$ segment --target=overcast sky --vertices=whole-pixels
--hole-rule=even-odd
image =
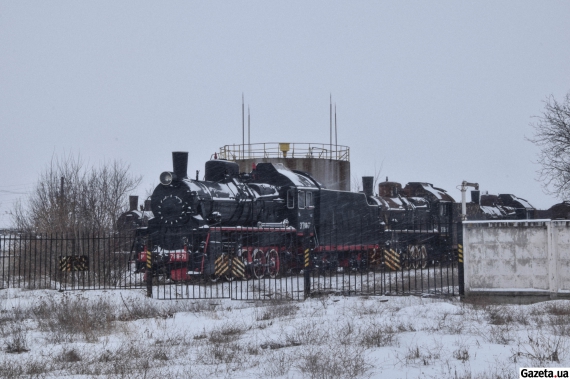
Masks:
[[[189,172],[204,168],[204,163],[220,146],[241,142],[241,96],[251,108],[252,142],[329,142],[329,95],[337,105],[338,143],[350,146],[352,176],[372,175],[382,166],[381,176],[398,182],[426,181],[448,190],[457,201],[461,194],[455,187],[463,180],[477,182],[490,193],[514,193],[539,208],[548,208],[558,200],[544,195],[536,174],[536,148],[524,138],[532,136],[533,116],[539,115],[549,94],[559,99],[570,90],[570,1],[289,1],[283,2],[261,1],[168,1],[0,1],[0,226],[5,226],[15,199],[30,191],[53,155],[79,154],[92,165],[119,159],[131,165],[132,173],[145,176],[137,194],[142,195],[157,182],[160,172],[171,169],[171,151],[189,151]]]

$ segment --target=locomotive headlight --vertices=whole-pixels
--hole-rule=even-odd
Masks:
[[[160,180],[161,184],[166,185],[170,185],[172,182],[174,177],[173,173],[169,172],[163,172],[160,176]]]

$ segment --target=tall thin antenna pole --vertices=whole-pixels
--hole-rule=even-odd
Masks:
[[[330,142],[329,155],[329,159],[332,159],[332,92],[330,95]]]
[[[242,155],[243,153],[244,146],[245,144],[245,139],[244,120],[244,95],[242,92]],[[243,154],[242,157],[243,159]]]
[[[337,131],[337,117],[336,106],[336,102],[335,105],[335,147],[336,159],[338,159],[338,148]]]
[[[248,158],[251,158],[251,151],[250,134],[250,108],[248,104]]]

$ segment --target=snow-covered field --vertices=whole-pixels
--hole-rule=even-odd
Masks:
[[[59,378],[313,378],[518,378],[518,367],[570,367],[570,301],[559,300],[528,305],[493,305],[482,299],[466,304],[455,298],[438,299],[415,297],[322,297],[299,302],[208,300],[163,301],[145,298],[143,290],[66,292],[35,290],[3,289],[0,294],[0,377]]]

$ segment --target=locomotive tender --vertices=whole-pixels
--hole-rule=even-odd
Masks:
[[[153,274],[166,276],[174,281],[187,281],[197,276],[214,280],[269,276],[273,277],[305,269],[338,271],[342,270],[423,268],[430,262],[437,263],[457,249],[457,223],[458,209],[452,197],[444,190],[422,182],[408,183],[404,188],[398,183],[388,181],[379,184],[379,195],[373,195],[373,177],[363,177],[364,194],[326,189],[308,173],[289,169],[281,164],[259,162],[250,173],[239,173],[238,163],[217,159],[206,162],[204,180],[192,179],[187,175],[188,152],[173,152],[173,171],[161,173],[160,182],[150,197],[153,216],[147,226],[138,228],[137,271],[144,271],[148,258],[152,257]],[[478,205],[474,208],[480,213],[493,213],[488,205],[485,212]]]

